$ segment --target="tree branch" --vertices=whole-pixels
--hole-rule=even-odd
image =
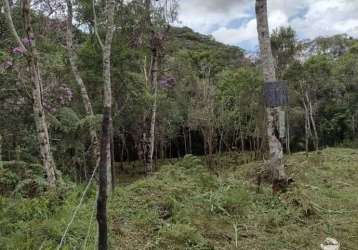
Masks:
[[[27,52],[27,50],[20,38],[17,32],[13,22],[11,14],[11,10],[10,5],[8,0],[2,0],[4,1],[5,11],[5,15],[8,22],[9,27],[11,31],[11,32],[19,46],[26,54]]]
[[[103,50],[104,46],[102,41],[99,35],[98,30],[98,26],[96,13],[95,6],[95,0],[92,0],[93,17],[94,25],[94,31],[99,44],[102,50]]]

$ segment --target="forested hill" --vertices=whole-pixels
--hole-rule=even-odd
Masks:
[[[242,66],[250,62],[245,58],[244,54],[244,50],[239,47],[226,45],[216,41],[213,37],[205,35],[195,32],[191,29],[187,27],[171,27],[169,37],[169,49],[174,52],[178,50],[183,50],[189,53],[201,52],[210,55],[211,60],[215,60],[224,67],[231,67],[233,68]]]
[[[342,35],[338,35],[327,37],[319,37],[313,40],[308,40],[302,41],[303,46],[303,50],[301,55],[303,60],[305,60],[315,55],[322,54],[327,54],[337,58],[347,53],[351,49],[355,49],[357,40],[345,34],[340,34]]]

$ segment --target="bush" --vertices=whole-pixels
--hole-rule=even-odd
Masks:
[[[0,194],[6,196],[13,195],[25,197],[34,197],[43,193],[47,188],[47,183],[44,178],[43,173],[42,166],[35,164],[29,164],[25,162],[19,161],[13,161],[9,162],[4,162],[4,165],[2,169],[0,169]]]

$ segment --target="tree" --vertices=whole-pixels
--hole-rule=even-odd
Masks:
[[[111,48],[114,30],[114,20],[115,0],[107,0],[105,12],[106,18],[106,37],[103,45],[99,36],[97,37],[102,47],[104,91],[103,94],[103,110],[102,131],[100,155],[99,174],[99,192],[97,202],[97,217],[99,234],[98,239],[98,249],[103,250],[108,249],[108,238],[107,215],[107,209],[108,181],[107,176],[109,175],[111,167],[111,152],[110,148],[112,121],[112,102],[111,79]]]
[[[25,55],[31,76],[33,109],[37,135],[40,146],[40,155],[47,177],[48,184],[53,187],[56,185],[56,177],[55,173],[56,167],[52,154],[50,144],[45,112],[43,105],[43,86],[41,73],[38,58],[38,52],[36,46],[35,39],[31,24],[31,17],[30,0],[25,0],[21,2],[22,6],[24,24],[26,37],[22,40],[18,34],[12,20],[10,4],[8,0],[4,0],[5,10],[8,23],[11,31],[20,49]]]
[[[282,144],[277,135],[278,127],[278,118],[281,107],[274,108],[267,107],[266,110],[267,122],[266,120],[268,142],[270,154],[270,167],[272,176],[273,190],[275,192],[284,189],[288,183],[283,160],[283,151]],[[274,62],[271,49],[267,13],[267,0],[256,0],[256,8],[257,28],[262,64],[264,79],[266,81],[276,81],[276,76]]]
[[[271,42],[272,52],[274,59],[276,63],[276,73],[278,77],[282,77],[289,66],[289,65],[295,61],[295,57],[300,50],[302,49],[302,45],[297,41],[296,36],[296,32],[290,27],[280,27],[279,29],[275,29],[271,37]]]
[[[153,167],[153,160],[155,145],[155,132],[157,116],[158,104],[158,81],[160,64],[160,60],[163,55],[163,45],[165,37],[166,36],[170,26],[166,23],[174,20],[175,16],[175,5],[172,3],[168,3],[172,0],[163,0],[164,4],[161,7],[161,1],[155,1],[159,3],[159,9],[154,11],[154,16],[159,15],[159,20],[153,20],[157,23],[153,23],[151,15],[151,9],[152,5],[151,0],[145,0],[146,14],[146,21],[148,26],[149,36],[149,41],[151,53],[151,58],[149,74],[149,82],[152,89],[153,99],[151,114],[150,126],[149,135],[149,148],[147,164],[146,163],[145,170],[147,172],[151,172]],[[145,134],[143,140],[147,141]],[[164,24],[163,26],[162,21]]]
[[[80,74],[77,64],[78,58],[76,53],[74,49],[73,38],[73,33],[72,29],[73,25],[72,23],[73,19],[72,0],[66,0],[67,8],[67,18],[66,41],[66,45],[69,59],[72,72],[75,77],[76,82],[80,88],[80,92],[85,110],[86,115],[93,117],[94,115],[92,106],[91,101],[88,94],[87,89]],[[98,138],[95,126],[93,124],[90,126],[91,148],[92,158],[94,160],[96,167],[99,163],[99,145]]]

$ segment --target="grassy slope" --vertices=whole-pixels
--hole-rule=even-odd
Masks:
[[[289,191],[277,197],[272,197],[269,185],[264,185],[260,194],[256,194],[256,187],[253,182],[256,170],[261,163],[251,163],[239,166],[232,157],[227,156],[221,160],[224,166],[219,175],[209,173],[196,157],[187,157],[173,165],[162,166],[160,171],[150,177],[117,189],[111,198],[109,210],[110,222],[110,239],[111,249],[270,249],[317,249],[324,238],[329,236],[337,238],[342,243],[342,249],[358,249],[358,151],[350,149],[336,149],[325,149],[319,154],[310,154],[308,158],[302,153],[295,154],[287,159],[288,170],[295,180]],[[43,249],[53,249],[60,236],[71,210],[80,194],[80,187],[68,189],[66,199],[62,200],[54,196],[38,198],[32,200],[0,198],[0,246],[10,249],[36,249],[43,243]],[[95,195],[93,190],[69,233],[66,243],[68,250],[83,245],[91,215]],[[93,223],[91,236],[87,246],[94,245],[95,227]]]

